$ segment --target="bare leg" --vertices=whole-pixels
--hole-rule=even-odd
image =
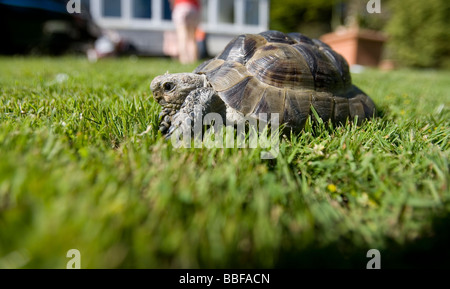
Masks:
[[[188,62],[192,63],[198,60],[198,52],[197,43],[195,38],[196,26],[188,26],[187,29],[187,49]]]
[[[189,63],[189,59],[187,51],[188,37],[188,30],[186,25],[184,24],[178,24],[176,28],[177,30],[177,40],[178,44],[179,58],[180,62],[184,64]]]
[[[198,58],[198,52],[197,45],[195,37],[195,33],[200,20],[200,12],[194,7],[187,5],[182,5],[185,3],[181,3],[175,7],[173,15],[174,22],[176,26],[179,55],[179,59],[182,64],[195,62]]]

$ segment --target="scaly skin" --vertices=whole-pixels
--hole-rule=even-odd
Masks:
[[[155,77],[150,85],[150,89],[152,90],[154,98],[163,108],[159,116],[160,122],[160,131],[164,134],[167,132],[171,125],[173,116],[179,111],[187,96],[193,91],[199,88],[207,87],[208,83],[203,75],[201,75],[190,73],[179,73],[175,74],[166,74]]]

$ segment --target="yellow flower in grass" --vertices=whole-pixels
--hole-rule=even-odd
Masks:
[[[327,186],[328,192],[329,190],[332,194],[333,193],[337,191],[337,187],[333,184],[328,184]]]

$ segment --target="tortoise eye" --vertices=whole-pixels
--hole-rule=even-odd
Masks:
[[[173,90],[175,88],[175,84],[171,82],[167,82],[163,84],[163,89],[167,92]]]

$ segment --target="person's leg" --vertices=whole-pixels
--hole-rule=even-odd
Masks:
[[[186,33],[185,28],[186,10],[184,6],[185,5],[177,5],[173,8],[172,17],[173,21],[175,25],[176,31],[176,42],[178,53],[178,61],[183,62],[185,58],[185,45]]]
[[[178,5],[174,8],[173,19],[176,26],[177,33],[177,37],[179,52],[179,59],[181,63],[190,63],[195,62],[198,58],[198,50],[196,41],[195,37],[195,33],[198,25],[200,21],[200,14],[198,10],[192,5],[182,3]]]
[[[187,50],[188,34],[187,28],[185,24],[180,24],[176,26],[177,32],[177,37],[179,56],[179,61],[184,64],[189,62],[189,58]]]
[[[195,32],[197,27],[196,25],[194,26],[188,26],[187,29],[187,47],[186,45],[187,55],[188,61],[192,63],[198,60],[198,52],[197,43],[195,37]]]

